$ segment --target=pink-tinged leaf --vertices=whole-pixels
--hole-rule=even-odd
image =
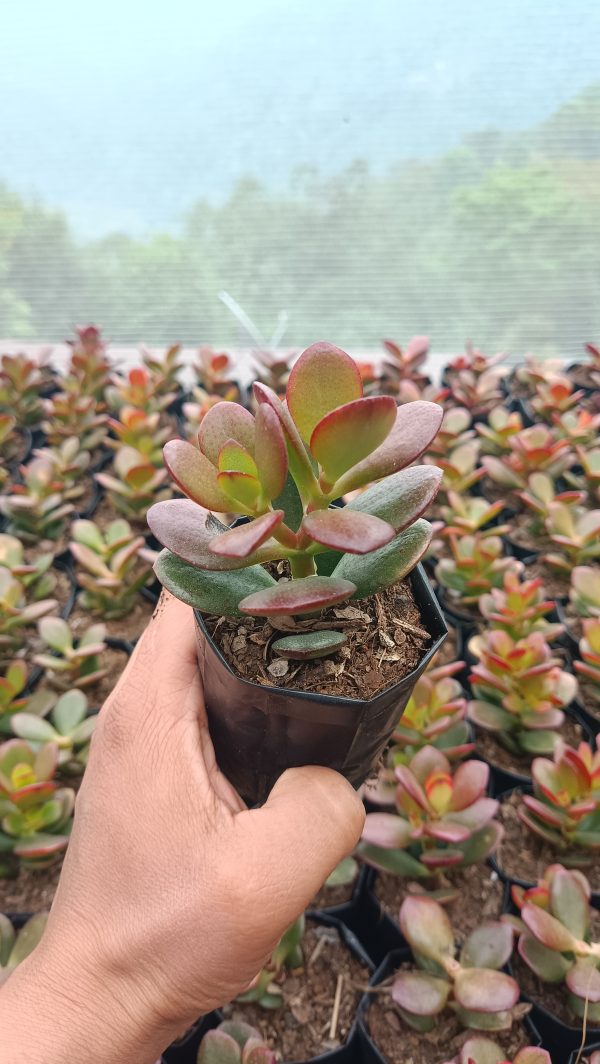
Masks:
[[[423,1016],[431,1016],[439,1014],[444,1008],[447,1002],[451,987],[450,982],[420,971],[405,971],[397,975],[392,987],[392,998],[399,1007],[412,1014]]]
[[[288,470],[288,460],[286,443],[280,420],[274,410],[267,403],[261,403],[256,414],[255,458],[258,470],[258,476],[266,497],[271,500],[277,498],[284,489]]]
[[[228,401],[222,401],[209,408],[201,423],[198,436],[200,450],[209,460],[212,465],[216,466],[220,450],[226,442],[232,439],[236,441],[253,455],[255,448],[255,423],[253,415],[239,404]]]
[[[254,459],[248,450],[233,440],[228,440],[224,444],[219,453],[217,463],[218,472],[236,472],[248,474],[256,478],[258,474],[257,468]]]
[[[452,822],[466,826],[471,831],[477,831],[486,826],[496,814],[498,809],[499,803],[496,799],[482,797],[464,810],[452,810]]]
[[[248,1040],[243,1048],[242,1055],[242,1064],[276,1064],[276,1056],[275,1052],[265,1045],[259,1037]]]
[[[222,571],[241,568],[280,557],[281,551],[264,547],[246,556],[224,556],[213,551],[211,546],[215,540],[228,531],[226,526],[219,521],[206,509],[188,500],[177,499],[154,504],[148,511],[147,519],[150,530],[163,545],[173,554],[195,568],[211,571]],[[253,523],[242,527],[252,527]]]
[[[204,454],[191,444],[182,440],[173,440],[166,443],[163,450],[165,464],[171,476],[187,497],[210,510],[227,513],[231,506],[231,501],[219,486],[217,479],[217,469]]]
[[[334,483],[342,474],[372,453],[388,436],[395,422],[397,406],[393,398],[386,396],[375,396],[356,400],[338,407],[327,414],[316,425],[310,439],[310,450],[323,469],[325,477],[329,483]]]
[[[479,968],[465,968],[457,974],[454,984],[454,995],[457,1002],[462,1008],[475,1012],[490,1012],[495,1013],[507,1011],[513,1008],[520,996],[520,990],[515,980],[502,972]]]
[[[529,934],[522,934],[518,943],[518,951],[521,958],[536,975],[545,982],[558,984],[563,982],[571,966],[571,962],[564,958],[562,954],[546,947]]]
[[[450,764],[445,754],[436,748],[428,745],[421,748],[412,759],[410,763],[410,771],[419,782],[420,784],[424,785],[429,777],[435,773],[450,773]]]
[[[256,616],[271,616],[313,613],[348,599],[355,592],[355,585],[349,581],[330,577],[310,576],[305,578],[279,582],[275,587],[251,595],[243,599],[239,605],[241,612]]]
[[[509,1064],[506,1058],[504,1051],[494,1042],[490,1039],[482,1036],[477,1036],[468,1039],[461,1048],[459,1056],[455,1059],[454,1064]],[[551,1060],[547,1064],[552,1064]]]
[[[461,850],[448,847],[441,849],[436,848],[427,851],[421,855],[421,861],[428,869],[435,870],[457,866],[464,864],[464,856]]]
[[[442,470],[433,465],[421,465],[404,469],[380,482],[372,485],[350,502],[346,508],[351,510],[372,514],[391,524],[397,532],[401,531],[424,513],[436,496],[442,479]]]
[[[566,976],[566,983],[572,993],[595,1004],[600,1002],[600,973],[592,958],[577,960]]]
[[[400,581],[415,567],[425,552],[432,538],[432,526],[423,519],[419,519],[413,525],[401,532],[385,546],[365,555],[344,554],[333,571],[334,576],[350,580],[356,585],[355,599],[365,598]]]
[[[461,825],[444,820],[437,821],[426,824],[424,830],[426,835],[439,841],[454,844],[459,843],[470,837],[470,830]]]
[[[481,761],[471,760],[459,765],[454,775],[450,810],[459,811],[466,808],[482,797],[486,790],[489,778],[489,766]]]
[[[468,935],[460,955],[460,963],[466,967],[473,968],[500,969],[507,963],[511,956],[513,948],[513,935],[512,928],[508,925],[499,921],[491,921],[483,924],[478,927]]]
[[[241,1049],[237,1042],[228,1034],[217,1029],[206,1033],[201,1041],[196,1064],[240,1064],[241,1058]]]
[[[218,487],[223,492],[224,498],[228,499],[227,508],[240,507],[244,510],[253,511],[259,499],[261,491],[258,479],[250,474],[239,472],[220,472],[217,476]]]
[[[411,831],[408,822],[398,815],[383,813],[371,813],[366,816],[361,841],[380,847],[388,849],[404,849],[411,842]]]
[[[531,813],[538,817],[545,823],[556,828],[561,829],[565,821],[565,815],[559,810],[552,806],[541,801],[533,796],[524,794],[522,797],[522,802]]]
[[[427,959],[440,963],[454,954],[454,939],[449,919],[443,908],[436,902],[424,896],[408,896],[402,903],[399,917],[402,933],[413,950]]]
[[[247,558],[264,543],[269,539],[273,531],[283,520],[284,510],[275,510],[244,524],[219,534],[210,540],[208,546],[212,553],[230,558]]]
[[[326,342],[317,342],[304,351],[291,370],[286,392],[287,406],[303,441],[308,444],[316,425],[330,412],[340,406],[362,397],[363,389],[359,370],[355,362],[342,350]]]
[[[521,910],[521,916],[528,929],[541,944],[554,951],[563,952],[575,951],[577,946],[577,939],[563,924],[548,912],[530,903],[526,903]]]
[[[315,541],[334,550],[355,554],[364,554],[376,550],[390,542],[396,535],[394,528],[386,522],[374,516],[356,511],[351,512],[346,507],[323,510],[316,510],[303,517],[302,530]]]
[[[520,1050],[514,1059],[513,1064],[552,1064],[551,1056],[548,1051],[539,1047],[529,1046]],[[488,1064],[484,1060],[481,1064]],[[475,1064],[480,1064],[476,1060]],[[592,1060],[589,1064],[593,1064]]]
[[[395,775],[402,790],[406,792],[411,799],[424,811],[428,811],[428,801],[424,789],[418,781],[411,769],[403,765],[398,765],[395,769]]]
[[[14,854],[22,859],[31,860],[35,858],[43,858],[60,852],[66,849],[69,840],[67,836],[38,833],[39,834],[20,840],[14,848]]]
[[[370,455],[357,464],[340,478],[337,487],[341,495],[364,485],[395,473],[407,466],[417,458],[428,446],[439,430],[443,416],[443,409],[436,404],[420,400],[398,407],[394,426],[385,441]]]
[[[253,390],[256,401],[261,405],[268,405],[277,415],[284,433],[288,454],[289,470],[298,487],[301,496],[305,501],[319,494],[319,488],[307,450],[293,421],[289,411],[273,390],[258,381],[253,384]]]

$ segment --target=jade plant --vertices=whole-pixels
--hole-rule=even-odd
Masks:
[[[43,668],[49,683],[59,689],[67,690],[73,687],[83,688],[94,684],[106,675],[107,671],[101,664],[103,652],[106,648],[105,638],[106,630],[104,624],[95,624],[86,629],[83,634],[75,638],[67,622],[61,618],[53,617],[43,617],[38,624],[38,633],[48,651],[34,656],[34,662]]]
[[[224,402],[209,410],[200,426],[199,449],[179,439],[165,444],[165,464],[188,499],[157,503],[147,513],[150,529],[165,548],[154,565],[159,580],[176,596],[208,614],[267,616],[309,614],[345,601],[368,597],[402,579],[416,564],[430,542],[431,526],[419,517],[435,496],[442,472],[431,466],[404,468],[422,453],[438,430],[443,412],[436,405],[418,401],[398,408],[391,396],[362,397],[362,380],[350,356],[329,344],[319,343],[306,350],[291,370],[285,404],[268,387],[255,382],[256,417],[237,404]],[[214,517],[211,510],[243,515],[248,521],[229,529]],[[287,561],[291,578],[277,581],[262,563]],[[342,508],[331,506],[336,499],[367,485],[372,485]],[[305,656],[315,632],[299,634],[297,651]],[[339,632],[328,633],[332,649],[340,645]],[[325,636],[319,635],[321,655]]]
[[[453,769],[447,757],[439,750],[430,745],[421,748],[408,765],[398,764],[394,769],[396,782],[395,813],[382,812],[368,813],[357,853],[368,863],[387,872],[420,878],[439,877],[452,868],[461,868],[481,862],[496,848],[502,837],[502,827],[494,820],[499,802],[486,796],[490,767],[482,761],[470,760]]]
[[[207,1032],[203,1037],[199,1046],[196,1064],[276,1064],[276,1055],[263,1040],[258,1030],[241,1021],[223,1021],[215,1028]]]
[[[591,940],[590,886],[585,876],[576,870],[570,870],[557,863],[547,869],[542,883],[531,890],[515,894],[514,899],[520,911],[520,918],[513,923],[521,931],[518,942],[519,956],[543,983],[564,986],[567,1005],[573,1016],[582,1019],[586,1017],[590,1025],[597,1025],[600,1020],[600,944]]]
[[[35,448],[32,453],[34,458],[43,458],[53,463],[54,469],[54,487],[69,501],[78,500],[85,490],[85,485],[81,483],[90,464],[91,456],[89,451],[81,448],[80,442],[77,436],[71,436],[61,441],[53,447]]]
[[[143,362],[146,369],[150,374],[157,394],[176,393],[179,388],[178,376],[182,367],[181,354],[181,345],[177,343],[167,348],[162,357],[147,348],[143,350]]]
[[[558,376],[548,381],[541,381],[537,384],[534,396],[530,399],[531,407],[541,420],[548,422],[553,422],[557,413],[562,414],[576,407],[585,394],[583,390],[576,390],[568,377]]]
[[[25,740],[13,739],[0,745],[0,878],[16,875],[20,862],[24,867],[41,868],[51,863],[55,856],[67,848],[75,799],[73,789],[60,787],[54,779],[58,764],[59,752],[55,744],[48,742],[35,751]]]
[[[502,398],[500,383],[504,373],[501,367],[491,366],[479,375],[471,369],[460,369],[452,380],[452,395],[455,402],[466,408],[475,416],[480,416],[488,413]]]
[[[585,500],[585,493],[577,490],[572,490],[557,492],[554,480],[545,473],[538,472],[530,475],[528,479],[526,489],[517,493],[529,516],[528,528],[532,536],[547,538],[546,526],[553,513],[552,507],[556,503],[562,504],[562,509],[571,511]]]
[[[430,745],[440,749],[451,762],[465,757],[473,750],[468,725],[465,720],[467,704],[461,685],[455,677],[465,666],[465,662],[459,661],[429,669],[419,678],[393,735],[393,746],[389,756],[391,764],[408,763],[423,746]]]
[[[98,714],[88,715],[88,705],[86,697],[80,689],[73,689],[67,691],[56,700],[47,718],[32,712],[29,706],[13,715],[11,721],[13,734],[29,742],[35,751],[48,742],[55,744],[59,752],[58,764],[61,771],[75,775],[83,773],[88,758],[91,737],[96,726]]]
[[[548,1051],[536,1046],[527,1046],[520,1049],[512,1059],[508,1060],[505,1050],[494,1041],[484,1036],[473,1036],[464,1043],[457,1056],[445,1064],[553,1064]]]
[[[21,584],[29,599],[38,601],[53,593],[57,583],[56,575],[52,570],[53,554],[49,553],[36,556],[31,562],[26,562],[23,544],[18,538],[7,533],[0,533],[0,569],[6,569]]]
[[[77,339],[68,341],[72,350],[67,374],[63,380],[64,390],[76,396],[92,396],[99,401],[103,401],[104,394],[111,372],[111,366],[106,353],[106,346],[98,326],[90,324],[76,327]]]
[[[564,502],[556,501],[549,504],[546,522],[546,531],[555,549],[544,556],[545,562],[553,568],[569,574],[573,568],[600,558],[600,509],[586,510],[568,505]]]
[[[111,378],[111,383],[106,386],[104,396],[111,410],[119,411],[125,406],[135,408],[148,414],[162,411],[173,402],[177,393],[173,391],[165,393],[162,389],[162,382],[160,377],[156,377],[143,367],[138,366],[130,369],[125,377],[115,374]]]
[[[595,447],[586,449],[581,447],[576,447],[576,453],[582,468],[583,474],[583,483],[587,490],[592,504],[600,503],[600,447]]]
[[[572,569],[569,596],[570,602],[576,614],[583,618],[592,617],[600,618],[600,568],[596,566],[577,566]]]
[[[9,462],[13,460],[17,446],[18,436],[16,432],[16,418],[10,414],[0,412],[0,489],[6,483],[10,475],[8,466]]]
[[[567,439],[575,446],[579,445],[585,448],[592,444],[597,440],[600,427],[600,413],[595,413],[581,408],[577,410],[571,410],[564,413],[555,413],[552,420],[558,435]]]
[[[512,954],[512,929],[499,921],[483,923],[467,936],[457,957],[454,933],[446,912],[435,900],[424,897],[407,897],[400,908],[400,927],[413,953],[416,968],[396,973],[391,992],[392,998],[403,1020],[411,1027],[420,1032],[432,1031],[437,1023],[444,1024],[443,1011],[449,1007],[465,1029],[498,1031],[511,1029],[520,992],[515,979],[500,971]]]
[[[481,459],[488,477],[500,487],[518,491],[526,489],[528,477],[535,472],[545,472],[553,478],[565,472],[572,463],[573,457],[569,442],[566,438],[559,438],[553,430],[541,423],[524,429],[510,437],[510,451],[499,456],[486,455]]]
[[[80,488],[74,488],[59,474],[56,460],[46,454],[31,459],[22,469],[23,482],[14,482],[7,490],[7,494],[0,497],[0,512],[8,519],[7,530],[27,542],[36,542],[42,539],[57,540],[65,529],[67,520],[74,508],[70,498],[79,494]]]
[[[108,425],[116,438],[107,440],[109,446],[116,450],[123,446],[131,447],[150,461],[154,465],[159,467],[162,463],[162,447],[166,440],[173,434],[169,426],[162,427],[160,412],[149,413],[131,406],[123,406],[119,412],[119,418],[109,418]]]
[[[210,394],[197,386],[191,391],[192,400],[182,403],[182,410],[185,427],[185,436],[188,441],[197,445],[199,428],[202,421],[208,410],[223,400],[219,394]]]
[[[45,419],[41,424],[50,446],[57,446],[65,440],[74,437],[78,438],[80,450],[92,452],[104,444],[107,433],[107,417],[98,401],[93,395],[77,394],[61,392],[44,401],[44,411]]]
[[[13,356],[6,354],[0,358],[0,412],[8,413],[15,416],[20,427],[29,427],[38,425],[42,418],[43,408],[40,396],[44,383],[39,364],[34,360],[23,354]]]
[[[484,535],[502,536],[511,528],[508,524],[494,526],[490,524],[496,519],[503,509],[503,504],[501,500],[491,504],[484,497],[470,496],[453,490],[447,492],[448,505],[441,508],[442,515],[445,523],[443,534],[445,538],[454,535],[462,535],[466,533],[473,533],[485,530]]]
[[[446,457],[436,457],[436,463],[443,470],[444,474],[442,485],[442,490],[460,493],[465,493],[485,475],[485,469],[479,465],[479,444],[477,440],[469,440],[449,452]]]
[[[0,987],[12,973],[33,951],[41,940],[46,926],[48,916],[47,912],[38,912],[29,918],[17,931],[6,914],[0,912]]]
[[[482,595],[489,593],[493,587],[502,587],[506,572],[520,574],[523,570],[523,564],[511,556],[504,555],[503,539],[496,535],[491,535],[479,531],[468,535],[449,535],[451,557],[440,559],[435,570],[436,577],[440,584],[450,592],[450,598],[460,606],[468,606],[476,604]]]
[[[118,448],[113,461],[111,473],[97,472],[94,477],[106,490],[113,506],[129,520],[144,521],[149,507],[155,502],[171,493],[164,487],[167,474],[165,469],[156,469],[151,460],[129,445]]]
[[[107,620],[118,619],[127,615],[134,607],[138,592],[152,580],[152,566],[157,554],[146,547],[144,538],[136,534],[125,519],[116,519],[108,524],[104,532],[90,520],[75,520],[71,527],[72,540],[69,545],[71,553],[76,563],[77,581],[82,590],[78,600],[83,608]]]
[[[476,430],[479,435],[482,451],[486,454],[498,456],[510,452],[511,448],[511,439],[523,430],[523,423],[521,415],[515,411],[508,411],[502,406],[498,406],[490,411],[486,422],[476,424]]]
[[[504,630],[496,629],[474,637],[468,647],[478,660],[469,677],[474,696],[468,706],[468,717],[478,727],[492,733],[502,745],[514,753],[522,755],[552,753],[558,741],[557,730],[565,720],[563,710],[575,697],[577,686],[575,676],[561,668],[561,660],[553,656],[542,632],[536,631],[517,641]]]
[[[25,641],[24,629],[33,625],[41,618],[55,610],[58,605],[57,601],[51,598],[37,599],[27,588],[23,582],[6,568],[0,567],[0,660],[9,659],[22,648]]]
[[[225,400],[234,401],[240,398],[236,367],[233,358],[226,352],[216,352],[210,347],[205,345],[198,350],[196,363],[193,368],[197,376],[197,385],[210,394],[219,395]]]
[[[425,336],[414,336],[404,348],[392,340],[384,340],[383,344],[386,352],[382,361],[382,369],[387,388],[390,384],[396,387],[403,381],[409,381],[421,389],[429,383],[429,377],[422,371],[429,352],[429,338]]]
[[[600,700],[600,618],[593,617],[583,621],[583,636],[579,644],[580,660],[574,662],[575,668],[579,675],[590,684],[599,702]]]
[[[518,811],[519,818],[526,827],[560,853],[564,862],[572,866],[584,866],[593,860],[600,846],[600,754],[597,740],[595,749],[583,741],[575,750],[560,739],[555,748],[553,760],[545,758],[535,758],[532,763],[533,795],[523,793]]]
[[[546,642],[551,642],[563,632],[563,625],[546,619],[555,609],[554,601],[546,598],[542,578],[523,580],[518,573],[505,572],[502,587],[493,588],[479,599],[479,610],[490,628],[503,630],[514,640],[520,640],[535,632],[541,632]]]
[[[468,410],[458,407],[454,407],[445,410],[439,431],[429,446],[427,455],[444,457],[474,437],[474,431],[471,427],[472,423],[472,416]]]
[[[9,663],[0,679],[0,733],[7,734],[14,733],[13,725],[15,714],[26,713],[37,718],[45,716],[57,700],[52,692],[39,689],[28,695],[24,693],[28,682],[29,676],[27,667],[23,659],[16,659]]]
[[[269,960],[249,989],[237,997],[237,1001],[245,1003],[255,1003],[266,1009],[277,1009],[283,1004],[282,988],[277,980],[284,969],[295,969],[303,966],[304,960],[302,949],[302,940],[305,930],[305,919],[302,914],[287,930],[275,948]]]
[[[514,369],[514,379],[519,382],[521,389],[529,395],[533,395],[540,383],[549,383],[563,372],[563,362],[559,359],[537,358],[530,354],[526,354],[523,363]]]

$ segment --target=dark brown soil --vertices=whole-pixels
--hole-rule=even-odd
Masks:
[[[579,687],[578,699],[590,715],[600,722],[600,692],[598,686],[577,674]]]
[[[435,890],[439,885],[449,886],[458,892],[458,897],[444,907],[451,921],[457,941],[461,941],[484,920],[493,920],[499,918],[502,912],[504,889],[498,876],[486,863],[451,872],[447,870],[445,878],[441,884],[433,880],[412,882],[404,878],[387,873],[378,872],[375,881],[374,892],[381,904],[382,909],[398,924],[400,905],[407,896],[427,890]]]
[[[525,565],[525,579],[530,580],[538,577],[542,579],[546,597],[550,599],[564,599],[568,597],[570,584],[568,576],[564,576],[547,565],[540,559],[536,559],[530,563]]]
[[[448,1008],[441,1013],[433,1030],[425,1033],[415,1031],[404,1023],[390,996],[390,991],[384,989],[379,993],[374,993],[367,1015],[368,1028],[375,1043],[390,1064],[439,1064],[454,1057],[467,1039],[476,1034],[485,1034],[499,1044],[505,1052],[507,1060],[512,1060],[518,1051],[530,1042],[526,1029],[521,1023],[515,1023],[510,1031],[494,1032],[477,1032],[464,1029],[453,1012]],[[520,1006],[516,1006],[522,1016],[526,1010]]]
[[[545,1008],[555,1017],[570,1027],[581,1028],[583,1022],[582,1018],[575,1016],[569,1007],[567,987],[564,983],[558,984],[548,984],[543,982],[522,960],[516,951],[512,963],[514,976],[520,986],[523,993],[533,1002]],[[598,1031],[599,1027],[588,1022],[587,1031]],[[590,1041],[598,1041],[594,1036]]]
[[[341,941],[334,929],[323,927],[308,927],[303,940],[305,968],[292,972],[281,973],[285,1005],[278,1010],[266,1010],[255,1004],[231,1003],[222,1010],[226,1017],[245,1021],[258,1029],[280,1058],[286,1061],[304,1061],[341,1045],[345,1042],[353,1023],[359,1001],[368,983],[368,972]],[[337,988],[340,978],[342,987],[338,1019],[333,1037],[330,1030]]]
[[[16,879],[0,879],[0,912],[25,913],[31,913],[50,908],[56,889],[62,865],[62,860],[60,856],[53,865],[44,869],[35,870],[21,868]]]
[[[351,900],[356,881],[352,883],[328,887],[324,885],[310,903],[309,909],[319,910],[347,903]]]
[[[458,659],[457,634],[455,628],[448,624],[448,635],[444,643],[438,652],[432,664],[432,667],[439,667],[456,662]]]
[[[399,681],[418,665],[432,640],[425,629],[409,581],[405,580],[357,604],[329,608],[310,621],[291,622],[289,627],[277,629],[261,618],[205,618],[207,628],[229,663],[240,676],[267,686],[290,688],[350,698],[369,699]],[[345,632],[348,641],[334,657],[306,662],[285,662],[270,653],[271,641],[285,633],[317,628],[332,628]]]
[[[155,604],[139,595],[132,611],[126,616],[120,619],[106,621],[100,616],[84,610],[77,601],[69,621],[73,630],[84,629],[92,623],[105,623],[108,637],[121,639],[132,643],[136,641],[142,633],[151,619]]]
[[[556,850],[525,827],[518,818],[516,811],[520,804],[520,795],[515,790],[500,806],[498,818],[505,828],[505,836],[496,854],[497,861],[505,874],[512,878],[534,883],[541,878],[548,865],[557,862],[566,863],[567,855]],[[593,891],[600,891],[600,858],[595,856],[589,866],[582,869],[588,878]]]
[[[482,493],[486,500],[491,503],[502,501],[506,507],[517,512],[522,511],[524,504],[517,494],[496,483],[487,476],[482,479]]]
[[[530,778],[531,774],[531,762],[534,755],[519,756],[508,750],[495,738],[494,733],[487,732],[483,729],[476,729],[476,753],[491,764],[517,775]],[[582,740],[586,738],[580,724],[572,717],[566,714],[564,722],[558,732],[568,745],[577,746]]]
[[[528,511],[523,513],[519,513],[510,520],[510,530],[507,534],[507,538],[518,546],[532,552],[549,551],[552,547],[552,541],[546,536],[532,531],[532,514]]]

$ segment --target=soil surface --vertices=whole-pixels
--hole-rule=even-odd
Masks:
[[[346,884],[329,887],[325,884],[315,896],[308,907],[309,909],[318,910],[348,903],[351,899],[356,883],[356,878],[353,882]]]
[[[600,724],[600,691],[597,685],[577,674],[579,689],[578,699],[589,714],[593,716]]]
[[[476,751],[479,757],[483,758],[493,765],[504,770],[523,777],[531,778],[531,763],[534,755],[519,756],[508,750],[494,737],[494,733],[476,728]],[[556,730],[569,746],[576,746],[583,740],[587,738],[580,724],[566,713],[562,728]]]
[[[522,511],[524,506],[523,502],[515,492],[507,489],[501,485],[497,484],[488,477],[484,477],[480,483],[483,496],[488,502],[493,503],[498,501],[502,501],[506,508],[514,510],[518,513]]]
[[[302,945],[305,961],[304,969],[282,973],[281,982],[284,998],[283,1008],[268,1011],[253,1003],[245,1004],[233,1002],[222,1010],[226,1017],[245,1021],[258,1029],[280,1058],[286,1061],[306,1061],[313,1057],[344,1044],[352,1026],[360,998],[367,986],[369,974],[340,939],[335,929],[317,926],[308,926]],[[341,995],[335,1033],[331,1031],[338,982],[341,982]]]
[[[530,511],[518,514],[510,520],[510,530],[507,534],[507,540],[511,541],[520,547],[532,552],[548,551],[552,549],[553,545],[549,537],[539,533],[535,533],[531,531],[532,519],[532,515]]]
[[[318,618],[305,621],[288,619],[276,629],[262,618],[205,618],[206,627],[226,659],[238,675],[266,686],[289,688],[357,699],[369,699],[398,682],[418,665],[432,641],[424,626],[409,581],[405,580],[357,604],[343,605],[322,611]],[[285,634],[318,628],[342,630],[347,637],[347,642],[335,656],[306,662],[286,661],[270,653],[271,641]]]
[[[417,1032],[404,1023],[391,998],[389,990],[384,989],[379,993],[375,993],[367,1014],[367,1025],[374,1042],[390,1064],[440,1064],[453,1058],[460,1050],[465,1041],[476,1034],[485,1034],[499,1044],[505,1052],[507,1060],[512,1060],[519,1050],[530,1043],[526,1028],[520,1023],[515,1023],[510,1031],[488,1033],[465,1030],[451,1009],[445,1009],[440,1015],[432,1032]],[[516,1006],[522,1016],[525,1011],[524,1007]]]
[[[93,623],[105,623],[108,637],[121,639],[134,644],[147,626],[153,614],[155,604],[138,595],[135,605],[128,615],[120,619],[114,620],[105,620],[99,615],[90,612],[84,609],[76,602],[69,621],[73,631],[83,630]]]
[[[505,836],[496,854],[497,862],[507,876],[534,884],[541,877],[548,865],[556,862],[565,863],[566,855],[556,850],[525,827],[518,818],[516,811],[520,804],[520,793],[515,791],[500,805],[498,820],[505,826]],[[582,868],[589,880],[593,891],[600,891],[600,857],[595,856],[589,866]]]
[[[570,585],[569,578],[554,570],[548,566],[540,559],[536,559],[530,563],[525,563],[525,571],[524,578],[528,580],[534,579],[539,577],[543,580],[544,593],[547,598],[556,600],[559,599],[564,600],[568,597]]]
[[[36,870],[21,868],[16,879],[0,879],[0,912],[9,913],[31,913],[50,908],[56,889],[62,865],[62,858],[58,858],[53,865],[44,869]]]
[[[384,911],[398,924],[400,905],[407,896],[424,891],[434,890],[441,885],[456,889],[458,897],[444,907],[450,919],[458,941],[462,941],[481,921],[498,919],[502,913],[504,888],[497,874],[486,863],[458,870],[454,873],[448,871],[442,884],[432,880],[413,881],[387,873],[377,872],[374,887],[374,892]]]

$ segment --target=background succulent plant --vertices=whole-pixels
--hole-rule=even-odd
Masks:
[[[282,989],[277,977],[284,968],[291,969],[302,967],[304,960],[302,949],[302,940],[305,930],[305,920],[303,914],[293,923],[283,936],[273,952],[269,961],[259,974],[253,985],[235,1000],[245,1003],[255,1002],[261,1007],[267,1009],[275,1009],[281,1007],[283,1003]]]
[[[480,612],[491,628],[504,630],[513,640],[520,640],[527,637],[534,632],[540,632],[546,641],[551,642],[563,632],[563,624],[547,620],[548,614],[552,613],[555,607],[555,602],[545,596],[542,578],[523,580],[518,573],[510,571],[505,573],[502,587],[490,589],[489,593],[481,596],[479,603]]]
[[[79,597],[79,602],[83,608],[107,620],[120,618],[127,615],[134,606],[138,592],[152,580],[152,566],[157,554],[146,547],[143,536],[136,535],[126,520],[118,519],[109,523],[104,532],[90,520],[75,520],[70,528],[73,538],[69,546],[77,568],[77,580],[83,590]]]
[[[78,638],[74,637],[67,621],[56,617],[44,617],[38,624],[38,633],[48,650],[54,652],[34,655],[34,662],[44,669],[48,682],[59,689],[66,690],[75,687],[81,688],[92,685],[106,675],[106,669],[101,666],[102,653],[106,648],[105,638],[106,630],[104,624],[91,625]]]
[[[43,868],[67,847],[75,798],[74,792],[68,788],[60,788],[54,780],[59,754],[55,743],[46,743],[36,751],[24,740],[12,739],[0,745],[0,878],[15,875],[20,862],[26,867]]]
[[[505,1051],[495,1042],[484,1036],[475,1036],[468,1039],[461,1048],[458,1056],[445,1064],[553,1064],[548,1051],[536,1046],[527,1046],[518,1051],[511,1061],[507,1059]]]
[[[592,861],[600,846],[600,755],[597,738],[595,748],[582,741],[577,749],[567,746],[561,739],[556,745],[553,759],[535,758],[532,763],[533,795],[523,794],[518,816],[526,827],[553,847],[567,864],[584,866]]]
[[[439,749],[452,761],[462,758],[472,751],[474,744],[470,742],[470,730],[465,720],[467,704],[461,685],[455,676],[465,668],[465,662],[459,661],[427,670],[418,680],[393,735],[393,745],[389,758],[390,764],[408,763],[423,746],[430,745]]]
[[[478,532],[468,535],[460,535],[452,534],[448,536],[452,557],[441,558],[435,567],[435,575],[440,584],[447,589],[457,604],[467,606],[477,603],[482,595],[490,592],[492,588],[502,586],[506,573],[520,574],[523,569],[522,563],[514,557],[505,555],[502,539],[498,536]]]
[[[56,701],[55,695],[51,692],[40,689],[30,694],[24,694],[28,681],[28,671],[27,666],[23,659],[16,659],[8,664],[0,681],[0,733],[7,734],[13,733],[13,724],[15,715],[21,713],[27,713],[37,718],[45,716]]]
[[[89,753],[90,740],[97,722],[98,714],[88,715],[88,705],[86,697],[80,689],[73,689],[64,693],[56,700],[52,699],[53,705],[46,719],[45,714],[32,712],[31,708],[27,705],[13,715],[11,722],[13,734],[18,737],[27,740],[35,751],[48,742],[55,744],[59,752],[58,764],[61,772],[76,775],[81,774],[86,766]]]
[[[263,1040],[260,1034],[256,1029],[241,1021],[223,1021],[215,1028],[204,1035],[199,1046],[197,1064],[276,1064],[276,1055]]]
[[[19,965],[29,956],[40,942],[46,926],[48,913],[44,912],[39,912],[30,917],[17,931],[6,914],[0,912],[0,987]]]

